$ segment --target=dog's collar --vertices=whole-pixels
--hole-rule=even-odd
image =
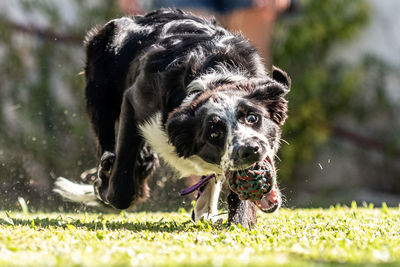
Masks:
[[[183,190],[184,191],[179,192],[180,196],[188,195],[189,194],[195,191],[200,189],[200,187],[208,183],[210,179],[215,178],[216,176],[214,173],[212,174],[207,176],[199,181],[199,182],[192,186]]]

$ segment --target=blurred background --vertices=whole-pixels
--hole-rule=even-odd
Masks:
[[[237,1],[131,0],[71,0],[67,1],[45,0],[0,1],[0,185],[1,209],[19,209],[23,197],[31,210],[57,210],[85,209],[81,206],[63,202],[50,191],[55,177],[63,176],[80,182],[80,173],[96,166],[94,140],[84,108],[84,76],[80,74],[83,69],[85,56],[82,42],[86,32],[94,26],[123,15],[140,14],[155,8],[174,6],[205,16],[214,15],[226,27],[233,31],[240,31],[252,41],[264,58],[268,70],[273,64],[287,71],[292,79],[292,88],[289,97],[289,118],[283,130],[283,142],[279,155],[279,181],[288,207],[328,207],[337,203],[348,204],[353,200],[360,204],[365,203],[399,205],[400,201],[400,46],[400,2],[396,0],[297,0],[241,0]],[[175,211],[180,207],[190,208],[193,196],[179,198],[177,192],[191,183],[194,179],[178,180],[174,171],[163,165],[150,182],[153,194],[148,201],[138,206],[137,210],[166,210]]]

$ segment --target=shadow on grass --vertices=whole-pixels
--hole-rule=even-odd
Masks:
[[[28,226],[33,228],[38,227],[46,228],[50,227],[63,228],[63,229],[67,228],[71,229],[76,228],[84,228],[88,230],[101,230],[105,229],[109,231],[124,230],[128,230],[136,232],[146,231],[157,232],[172,232],[189,231],[203,228],[203,227],[195,224],[191,221],[187,221],[180,223],[173,221],[166,221],[162,220],[156,221],[135,222],[121,221],[112,221],[97,219],[91,222],[83,222],[79,220],[60,218],[40,218],[30,219],[8,218],[7,220],[3,219],[0,219],[0,225]]]

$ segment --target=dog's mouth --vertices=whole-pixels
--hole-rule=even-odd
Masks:
[[[231,190],[237,194],[241,200],[251,200],[262,212],[271,213],[279,209],[281,205],[281,194],[276,181],[276,170],[274,164],[268,156],[263,161],[255,163],[248,168],[238,171],[228,171],[226,174]]]
[[[276,184],[275,184],[269,193],[268,193],[263,196],[261,200],[257,200],[253,201],[256,206],[262,211],[266,213],[271,213],[276,211],[280,208],[281,204],[281,194],[279,189]]]

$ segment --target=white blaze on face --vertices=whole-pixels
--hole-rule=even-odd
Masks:
[[[208,90],[212,84],[221,80],[225,80],[228,78],[230,82],[234,83],[238,83],[247,81],[246,75],[239,70],[238,69],[237,73],[233,73],[229,70],[228,70],[223,66],[215,66],[216,70],[211,71],[193,80],[187,87],[187,93],[189,94],[193,91],[203,91]]]
[[[274,154],[270,144],[268,138],[260,132],[256,130],[251,127],[247,127],[243,124],[239,124],[235,132],[234,130],[234,134],[237,139],[237,141],[235,145],[245,145],[246,141],[253,140],[258,140],[260,141],[259,145],[261,145],[263,149],[266,153],[266,156],[269,156],[271,159],[273,155]]]
[[[255,129],[244,124],[239,122],[237,116],[237,108],[238,102],[237,98],[233,98],[226,95],[221,96],[221,102],[224,103],[220,105],[222,116],[224,116],[225,121],[227,125],[226,139],[224,151],[220,164],[223,172],[226,173],[227,171],[236,169],[234,161],[235,155],[234,148],[245,145],[247,141],[254,140],[259,140],[259,144],[265,152],[265,157],[269,157],[272,161],[274,158],[274,152],[270,145],[267,137],[262,132]]]

